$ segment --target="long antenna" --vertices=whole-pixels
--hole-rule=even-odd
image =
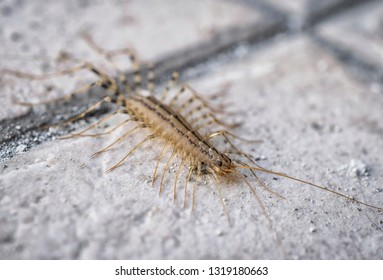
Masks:
[[[283,177],[309,185],[337,195],[343,197],[347,199],[355,202],[362,205],[368,206],[368,207],[376,209],[383,212],[383,208],[366,203],[356,199],[355,198],[336,191],[323,186],[318,185],[304,180],[293,177],[284,173],[274,171],[258,167],[254,167],[237,165],[235,168],[239,168],[248,169],[256,171],[259,171]]]

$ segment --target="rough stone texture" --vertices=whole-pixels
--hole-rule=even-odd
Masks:
[[[181,198],[174,205],[171,194],[176,167],[172,167],[165,180],[166,192],[158,198],[158,184],[154,189],[149,184],[156,157],[162,148],[161,141],[140,149],[132,159],[114,172],[105,175],[104,170],[130,149],[133,143],[143,138],[146,133],[142,132],[119,148],[96,159],[89,159],[90,155],[111,141],[110,137],[94,139],[59,140],[47,143],[7,161],[1,172],[1,208],[2,230],[1,256],[7,258],[222,258],[349,258],[353,259],[382,258],[382,234],[371,223],[380,224],[382,217],[378,213],[351,203],[333,195],[286,180],[273,180],[269,175],[260,175],[268,185],[287,198],[283,201],[257,187],[259,195],[271,217],[276,231],[272,231],[256,200],[242,182],[223,183],[222,190],[233,226],[229,225],[217,198],[213,184],[207,178],[199,185],[195,212],[190,215],[190,195],[188,209],[183,209]],[[234,119],[243,120],[245,124],[236,132],[244,137],[265,140],[261,145],[240,144],[244,149],[261,158],[264,166],[324,184],[380,205],[383,200],[381,186],[383,161],[378,155],[382,148],[379,120],[383,106],[374,93],[366,94],[366,87],[348,78],[338,63],[306,38],[300,37],[284,39],[247,54],[237,62],[218,66],[214,72],[191,83],[201,92],[213,92],[223,84],[230,83],[228,98],[232,110],[243,112]],[[280,247],[275,236],[275,232],[280,236]]]
[[[269,20],[255,8],[250,10],[233,2],[229,2],[213,0],[203,1],[170,1],[166,0],[134,1],[117,0],[113,1],[35,1],[31,2],[21,1],[4,1],[0,7],[2,14],[0,18],[0,49],[1,61],[0,68],[11,68],[33,73],[52,72],[57,65],[57,58],[61,52],[68,52],[77,59],[91,61],[100,58],[94,52],[90,51],[79,35],[83,32],[88,32],[98,44],[107,49],[115,49],[131,46],[139,51],[140,57],[144,60],[153,62],[180,50],[214,39],[217,35],[226,30],[234,27],[239,28],[249,25],[263,26]],[[84,73],[77,79],[70,78],[50,79],[44,82],[16,81],[8,76],[0,80],[3,89],[0,98],[3,109],[0,113],[0,119],[10,118],[27,112],[27,108],[11,103],[15,96],[19,99],[35,102],[52,99],[75,90],[83,79],[95,78]],[[60,63],[59,68],[67,68],[75,63]],[[128,59],[122,59],[122,65],[129,65]]]
[[[357,7],[348,13],[345,13],[343,16],[337,17],[324,23],[317,27],[317,34],[333,46],[348,53],[358,60],[373,66],[383,71],[383,4],[380,0],[360,7]]]
[[[154,187],[150,183],[152,173],[163,143],[156,141],[140,149],[121,167],[110,173],[103,172],[125,154],[149,132],[141,131],[111,151],[91,160],[90,155],[105,146],[128,128],[107,137],[58,140],[44,143],[24,153],[24,147],[18,147],[17,156],[2,162],[0,173],[0,258],[5,259],[100,259],[256,259],[383,259],[382,214],[327,192],[289,180],[259,173],[261,179],[287,199],[281,199],[262,189],[246,170],[242,170],[254,186],[269,216],[265,215],[256,198],[242,182],[222,182],[221,189],[231,221],[230,226],[220,204],[215,186],[207,177],[198,184],[195,209],[191,214],[191,194],[193,183],[189,185],[186,210],[182,205],[185,170],[181,177],[177,201],[173,202],[173,184],[179,158],[171,166],[170,171],[166,173],[164,193],[158,197],[159,177]],[[238,135],[250,139],[262,139],[262,143],[252,144],[235,141],[243,150],[252,154],[265,167],[321,184],[375,205],[383,206],[383,161],[381,156],[383,127],[381,123],[383,108],[381,87],[353,78],[344,62],[337,59],[308,35],[286,33],[262,44],[241,46],[209,61],[188,69],[183,73],[184,77],[198,76],[189,82],[202,94],[212,93],[226,89],[228,93],[224,102],[229,104],[228,110],[239,113],[223,118],[229,122],[239,121],[244,124],[235,130]],[[120,116],[109,120],[110,127],[122,121]],[[79,129],[87,126],[84,120],[73,126]],[[169,155],[162,161],[162,169]],[[224,149],[223,143],[218,142],[218,146]],[[352,11],[348,17],[357,16]],[[267,217],[273,222],[271,227]]]

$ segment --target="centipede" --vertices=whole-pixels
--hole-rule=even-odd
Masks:
[[[94,153],[91,157],[97,157],[110,150],[116,145],[125,141],[133,134],[143,130],[150,132],[105,172],[109,173],[124,165],[131,155],[147,143],[153,141],[161,141],[162,147],[158,152],[158,156],[151,179],[152,184],[159,180],[159,194],[163,192],[165,175],[173,161],[178,157],[180,162],[175,173],[173,185],[173,195],[174,201],[178,194],[178,186],[182,173],[186,173],[183,191],[183,205],[186,209],[188,187],[192,189],[192,208],[195,203],[195,195],[199,180],[204,176],[210,178],[210,182],[216,186],[218,199],[230,225],[230,216],[221,193],[221,185],[228,179],[238,181],[245,185],[256,199],[262,210],[266,214],[265,207],[254,186],[252,179],[266,191],[283,198],[280,194],[270,189],[264,181],[259,177],[259,173],[265,173],[295,181],[321,190],[358,204],[382,212],[383,208],[360,200],[330,188],[277,171],[265,168],[260,165],[253,159],[252,155],[241,150],[235,143],[234,139],[250,143],[255,143],[259,140],[250,140],[233,133],[232,129],[241,124],[224,122],[217,116],[224,113],[224,108],[216,105],[210,100],[222,94],[213,95],[208,98],[197,92],[190,84],[180,82],[180,76],[179,72],[174,72],[161,93],[155,93],[155,65],[151,63],[142,63],[138,58],[135,50],[131,48],[126,48],[114,50],[106,50],[96,44],[88,34],[83,34],[83,38],[89,47],[101,55],[114,71],[115,75],[109,75],[88,62],[84,62],[77,66],[54,73],[38,75],[9,69],[2,69],[0,73],[23,79],[40,80],[66,75],[71,75],[83,70],[89,71],[99,77],[96,81],[86,85],[62,98],[68,98],[95,87],[100,89],[106,94],[103,98],[92,104],[84,111],[64,122],[65,124],[72,123],[84,118],[105,103],[112,103],[116,105],[115,110],[83,129],[60,138],[64,139],[80,137],[98,137],[109,135],[126,124],[134,122],[134,126],[104,148]],[[116,114],[125,115],[126,119],[112,128],[100,133],[90,133]],[[127,56],[131,62],[132,71],[129,78],[125,71],[120,70],[115,61],[117,56]],[[211,141],[216,138],[221,138],[228,148],[220,149]],[[158,174],[160,170],[160,163],[169,151],[170,155],[162,170],[162,175]],[[18,100],[17,104],[34,107],[36,104]],[[142,74],[143,64],[146,70],[144,78]],[[250,176],[243,174],[246,169]],[[192,181],[194,186],[189,186]]]

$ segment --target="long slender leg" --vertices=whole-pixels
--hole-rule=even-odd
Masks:
[[[107,103],[111,102],[111,98],[108,96],[106,97],[92,105],[84,111],[68,119],[63,122],[60,122],[56,124],[52,124],[43,126],[43,128],[55,127],[63,125],[74,122],[85,117],[86,115],[95,110],[103,103]]]
[[[190,166],[189,172],[186,180],[184,192],[184,208],[186,208],[187,204],[186,205],[187,201],[187,189],[188,183],[190,180],[192,174],[195,169],[195,166]]]
[[[251,163],[260,168],[264,169],[263,167],[258,164],[253,160],[249,154],[243,152],[235,145],[232,142],[226,135],[225,133],[223,134],[221,134],[226,140],[229,144],[239,155],[243,156],[248,159]]]
[[[168,96],[170,89],[176,84],[177,84],[179,77],[179,73],[177,72],[173,72],[171,78],[168,82],[165,88],[161,94],[160,100],[163,102],[165,101]]]
[[[136,119],[130,117],[117,125],[113,128],[107,131],[102,133],[90,134],[86,134],[84,133],[98,126],[102,123],[106,121],[117,114],[121,113],[126,114],[124,110],[118,110],[108,115],[96,122],[81,131],[77,133],[73,133],[67,136],[61,137],[58,139],[64,139],[76,137],[84,137],[88,136],[93,137],[109,134],[130,121],[134,120]]]
[[[146,137],[146,138],[139,143],[128,153],[118,162],[106,171],[108,173],[112,171],[122,165],[123,162],[136,150],[146,142],[151,139],[155,138],[155,135],[153,134]]]
[[[98,156],[103,153],[110,149],[112,146],[119,142],[123,139],[127,137],[140,128],[146,127],[141,124],[139,125],[138,125],[132,129],[125,133],[116,140],[110,144],[106,147],[95,153],[91,156],[92,158]]]
[[[192,211],[194,211],[195,206],[196,190],[198,181],[201,174],[201,165],[199,162],[197,165],[197,174],[195,183],[193,188],[192,201]]]
[[[147,90],[151,93],[155,92],[154,91],[155,85],[155,79],[154,64],[149,64],[148,66],[147,83]]]
[[[180,97],[186,93],[186,90],[189,90],[193,97],[201,102],[201,104],[210,109],[214,109],[214,106],[213,106],[196,92],[189,84],[185,83],[184,82],[181,86],[181,87],[177,94],[170,100],[169,105],[171,106],[175,104],[179,99]]]
[[[183,157],[179,168],[176,174],[176,176],[174,184],[173,198],[174,202],[176,201],[177,189],[177,182],[180,174],[184,166],[185,162],[185,158]]]
[[[125,73],[119,69],[117,65],[113,59],[114,57],[122,55],[127,55],[129,58],[132,64],[134,70],[140,69],[139,68],[139,64],[136,53],[132,48],[126,48],[114,50],[106,50],[98,45],[88,33],[84,32],[82,35],[82,37],[90,48],[103,57],[112,67],[119,75],[119,78],[121,82],[125,82],[127,81],[127,77]]]
[[[274,195],[275,195],[280,198],[285,199],[285,197],[269,188],[256,174],[253,170],[250,169],[250,171],[253,171],[252,174],[259,184],[263,187],[269,192]],[[241,161],[237,160],[235,160],[235,162],[240,164],[244,166],[250,167],[249,165]]]
[[[91,129],[96,127],[102,123],[106,121],[118,113],[118,111],[112,113],[107,115],[98,121],[92,124],[86,128],[77,133],[73,133],[67,136],[59,137],[59,139],[65,139],[74,137],[78,137],[80,136],[87,131],[91,130]]]
[[[88,62],[81,63],[81,65],[59,71],[54,73],[42,74],[35,74],[22,72],[9,69],[0,69],[0,75],[9,75],[24,79],[35,80],[41,80],[48,79],[56,77],[74,74],[82,70],[87,70],[95,74],[100,77],[100,81],[90,84],[91,85],[86,85],[79,89],[69,94],[67,94],[60,98],[53,100],[48,101],[44,101],[36,104],[46,104],[58,101],[59,100],[65,100],[70,98],[75,94],[83,93],[93,86],[99,86],[103,88],[112,93],[116,93],[117,89],[116,82],[105,73],[104,73]],[[33,104],[26,102],[18,102],[19,104],[29,106],[33,106]]]
[[[170,165],[171,162],[176,154],[176,149],[174,149],[170,157],[167,162],[162,174],[161,181],[160,185],[159,194],[161,194],[163,189],[163,185],[165,174]]]
[[[118,124],[114,127],[108,130],[101,133],[89,134],[83,134],[76,136],[79,137],[97,137],[110,134],[116,130],[129,122],[133,120],[134,119],[128,118]]]
[[[262,201],[255,190],[242,173],[238,172],[236,172],[244,183],[247,185],[249,189],[253,194],[257,201],[259,206],[260,206],[261,210],[265,216],[268,221],[270,227],[273,232],[278,243],[278,245],[284,255],[286,256],[286,253],[283,246],[280,238],[270,217],[263,202]]]
[[[204,128],[216,123],[224,127],[231,128],[239,127],[240,123],[228,124],[220,120],[215,116],[212,113],[208,112],[210,113],[206,113],[198,117],[192,121],[191,125],[193,125],[197,122],[201,120],[209,120],[194,127],[196,128],[193,129],[198,130]]]
[[[229,225],[231,225],[231,222],[230,217],[228,213],[227,208],[224,202],[224,199],[223,199],[220,187],[220,182],[218,178],[215,174],[216,173],[210,173],[212,178],[215,183],[215,187],[216,185],[219,200],[223,208],[225,215],[227,218]]]
[[[170,142],[171,141],[167,141],[162,150],[157,161],[154,172],[152,176],[152,185],[153,187],[156,176],[159,165],[160,162],[163,157],[168,146]]]
[[[234,138],[240,140],[244,142],[251,143],[260,143],[264,141],[260,140],[255,140],[245,139],[241,137],[240,137],[233,133],[225,130],[219,130],[221,131],[217,131],[207,136],[207,139],[210,139],[219,136],[225,136],[229,135]],[[226,136],[225,138],[227,138]]]
[[[200,101],[194,96],[192,96],[182,103],[177,107],[177,111],[181,113],[182,114],[186,108],[190,108],[194,103],[195,105],[195,101]],[[210,111],[216,113],[226,113],[226,114],[228,113],[224,111],[224,105],[220,105],[220,108],[211,107],[207,107],[201,103],[197,107],[193,109],[196,112],[202,109],[203,108],[205,108]],[[190,111],[187,112],[190,114]]]

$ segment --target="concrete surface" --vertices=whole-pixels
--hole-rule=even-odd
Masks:
[[[261,199],[272,222],[272,227],[256,199],[242,182],[222,182],[222,191],[232,224],[228,224],[213,183],[205,177],[198,186],[196,206],[191,214],[191,194],[189,189],[187,209],[182,208],[182,194],[175,203],[172,199],[172,188],[179,158],[165,176],[165,193],[158,195],[159,179],[153,188],[150,183],[152,172],[163,144],[159,140],[140,149],[125,165],[111,173],[103,172],[149,132],[141,131],[111,151],[95,159],[89,156],[123,133],[123,129],[108,137],[46,141],[25,152],[20,142],[14,146],[15,156],[2,160],[0,175],[0,259],[273,259],[383,259],[383,214],[314,188],[266,174],[258,174],[270,187],[287,198],[281,199],[265,191],[249,176]],[[381,207],[383,203],[382,117],[383,107],[381,81],[358,79],[349,72],[348,65],[326,49],[309,32],[287,32],[255,44],[240,42],[238,46],[210,60],[185,69],[183,75],[200,93],[213,93],[225,88],[229,91],[224,101],[230,104],[229,111],[239,112],[226,120],[242,121],[243,125],[235,130],[237,134],[250,139],[263,139],[261,144],[236,143],[256,158],[261,165],[321,184]],[[355,17],[355,9],[377,9],[367,4],[348,10],[345,5],[339,18],[350,21]],[[226,10],[233,2],[210,1]],[[239,1],[237,9],[245,13],[253,11]],[[179,193],[183,193],[185,171],[179,185]],[[74,125],[72,129],[80,129],[87,124],[82,121]],[[122,118],[117,117],[109,121],[110,126],[117,124]],[[36,81],[24,88],[28,95]],[[134,9],[135,0],[124,3]],[[13,124],[2,122],[2,129]],[[9,112],[9,118],[21,114]],[[225,150],[224,143],[218,142],[218,146]],[[335,16],[333,28],[338,29]],[[154,27],[146,33],[156,33]],[[49,133],[61,133],[59,128]],[[243,22],[237,18],[232,24]]]

